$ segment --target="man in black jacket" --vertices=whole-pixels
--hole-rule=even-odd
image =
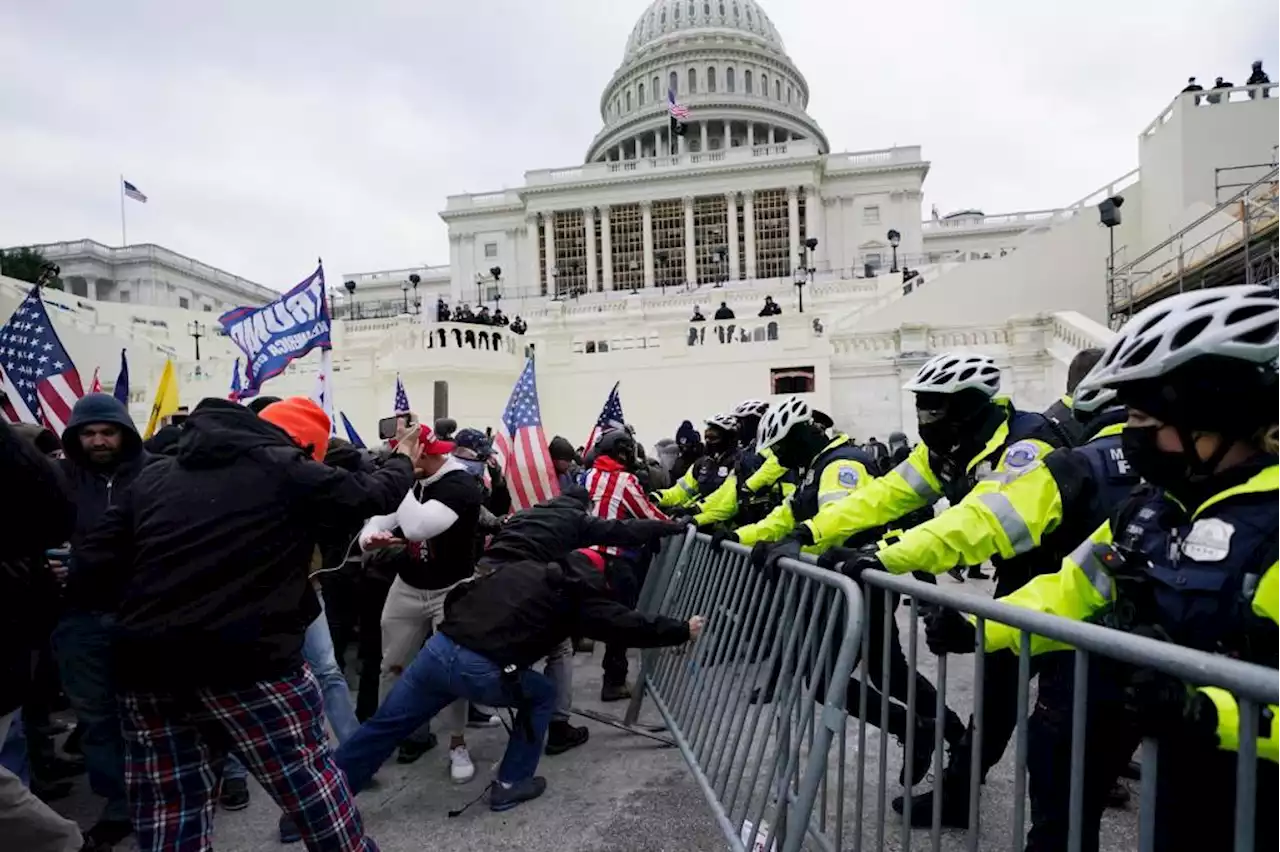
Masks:
[[[113,623],[108,602],[89,595],[77,598],[67,597],[67,609],[53,633],[53,645],[63,687],[84,731],[82,743],[91,790],[106,800],[99,820],[89,832],[107,844],[117,843],[132,832],[124,778],[124,746],[110,658]],[[111,506],[121,501],[145,466],[156,458],[145,451],[139,434],[125,406],[110,394],[90,393],[76,402],[62,438],[65,457],[62,463],[76,506],[76,524],[70,539],[69,583],[81,571],[80,546]],[[59,560],[50,560],[55,568],[62,567]]]
[[[518,708],[518,720],[490,793],[490,809],[502,812],[543,794],[546,779],[534,776],[555,702],[555,690],[548,678],[529,669],[574,633],[630,647],[675,646],[699,635],[704,621],[699,615],[686,622],[663,617],[647,617],[617,602],[606,587],[600,555],[578,550],[558,561],[546,562],[529,559],[501,564],[454,589],[446,604],[444,622],[408,668],[377,713],[337,751],[336,760],[354,791],[362,789],[403,737],[459,698],[491,706]]]
[[[5,535],[0,537],[0,651],[0,739],[2,743],[25,697],[30,680],[30,638],[23,632],[24,608],[30,606],[31,578],[28,574],[31,555],[60,544],[72,534],[76,509],[57,466],[0,419],[0,479],[11,492],[22,497],[7,503]],[[0,766],[0,840],[5,848],[30,852],[70,852],[77,849],[93,850],[99,847],[91,838],[83,837],[75,823],[61,817],[33,795],[15,774]]]
[[[330,427],[324,412],[310,400],[294,399],[275,404],[294,407],[292,415],[268,422],[239,404],[207,398],[184,425],[176,454],[148,466],[77,549],[67,591],[69,599],[115,604],[114,663],[123,714],[129,800],[141,850],[206,848],[212,827],[206,813],[224,755],[232,751],[298,826],[311,849],[374,850],[327,748],[319,687],[302,658],[303,633],[321,611],[308,577],[318,530],[395,508],[411,485],[418,448],[416,432],[405,430],[397,453],[372,473],[352,473],[322,465]]]

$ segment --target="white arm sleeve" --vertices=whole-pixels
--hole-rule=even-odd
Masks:
[[[449,529],[458,519],[457,513],[439,501],[429,500],[420,504],[411,491],[402,502],[396,514],[400,528],[407,540],[418,542],[429,540]]]
[[[375,532],[389,532],[394,530],[397,525],[397,514],[392,514],[375,516],[368,520],[358,535],[359,546],[362,551],[367,549],[368,540]]]

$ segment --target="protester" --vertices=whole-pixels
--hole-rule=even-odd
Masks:
[[[527,331],[527,324],[518,314],[509,326],[512,332],[518,335],[524,335]]]
[[[776,303],[771,296],[766,296],[761,310],[758,315],[760,317],[770,317],[780,315],[782,312],[781,308]]]
[[[1234,88],[1234,83],[1226,81],[1220,76],[1215,79],[1215,83],[1211,91]],[[1218,104],[1221,102],[1222,94],[1210,94],[1205,96],[1209,104]]]
[[[53,642],[63,687],[84,731],[82,746],[92,791],[106,800],[101,815],[89,833],[102,843],[116,844],[133,832],[126,793],[125,752],[111,659],[112,636],[116,627],[111,614],[112,600],[91,595],[72,596],[71,589],[82,567],[80,548],[111,506],[124,500],[146,465],[155,459],[143,449],[142,441],[125,406],[111,395],[93,392],[77,401],[62,437],[65,457],[61,465],[71,488],[76,508],[75,530],[70,541],[66,611],[54,631]],[[62,559],[49,560],[55,571],[64,567]]]
[[[66,593],[73,602],[95,601],[115,614],[114,653],[128,754],[126,781],[141,852],[210,848],[210,808],[218,766],[227,754],[236,754],[286,814],[295,819],[311,849],[377,850],[367,838],[344,778],[331,760],[322,723],[320,690],[302,655],[305,631],[321,611],[306,574],[316,547],[316,525],[348,522],[396,507],[409,487],[420,450],[416,431],[402,431],[396,454],[371,473],[352,473],[322,465],[330,428],[327,415],[312,401],[295,397],[272,405],[261,419],[244,406],[215,398],[201,402],[185,425],[176,455],[147,467],[77,548]]]
[[[701,436],[690,420],[684,420],[676,432],[676,443],[679,449],[679,456],[670,472],[672,477],[676,479],[683,477],[690,467],[700,459],[705,453]]]
[[[556,472],[559,488],[562,493],[577,483],[581,472],[580,459],[570,442],[562,436],[555,436],[551,441],[548,448],[552,462]]]
[[[735,315],[732,309],[728,307],[727,302],[722,301],[719,307],[714,314],[714,319],[718,321],[723,320],[730,320],[735,319]]]
[[[1271,83],[1270,79],[1263,69],[1263,64],[1262,60],[1255,60],[1252,64],[1251,69],[1251,73],[1246,82],[1247,85],[1266,85]],[[1263,89],[1261,97],[1266,98],[1270,97],[1269,91]],[[1256,98],[1256,92],[1250,92],[1251,99]]]
[[[690,321],[693,322],[700,322],[705,321],[705,317],[702,313],[699,306],[695,305]]]

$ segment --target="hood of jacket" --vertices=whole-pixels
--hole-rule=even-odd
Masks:
[[[592,467],[599,470],[616,473],[623,472],[630,472],[628,468],[620,462],[608,456],[600,455],[592,461]]]
[[[572,485],[565,489],[561,494],[546,501],[542,505],[553,508],[571,509],[577,511],[584,512],[592,508],[592,499],[586,489],[578,485]]]
[[[292,449],[301,457],[311,458],[284,430],[259,417],[246,407],[230,401],[217,399],[206,399],[197,406],[184,425],[178,443],[176,456],[179,466],[190,469],[205,469],[229,466],[250,450],[276,447],[287,450]]]
[[[135,460],[143,451],[142,440],[126,407],[112,395],[101,393],[90,393],[78,400],[72,410],[70,419],[61,437],[65,456],[79,468],[90,467],[79,440],[79,431],[89,424],[112,424],[122,428],[123,436],[120,460],[122,464]]]

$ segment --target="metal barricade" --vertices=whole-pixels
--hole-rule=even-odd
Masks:
[[[1085,843],[1085,751],[1091,675],[1099,664],[1111,661],[1166,673],[1193,685],[1221,687],[1236,696],[1240,711],[1233,849],[1239,852],[1255,849],[1255,800],[1258,768],[1256,742],[1261,708],[1280,703],[1280,679],[1278,671],[1087,623],[1074,621],[994,601],[984,596],[957,591],[878,571],[867,571],[861,576],[868,589],[861,647],[871,649],[871,606],[884,606],[882,676],[879,683],[881,719],[887,717],[891,694],[904,696],[906,719],[917,718],[916,682],[921,609],[940,606],[976,616],[978,647],[974,658],[967,849],[1023,849],[1025,843],[1029,705],[1036,658],[1031,654],[1031,634],[1065,643],[1075,650],[1051,652],[1071,656],[1064,661],[1071,665],[1070,711],[1071,717],[1069,770],[1069,789],[1066,849],[1078,852]],[[990,668],[998,663],[1000,681],[1010,688],[999,695],[1014,702],[1014,769],[1009,832],[1005,838],[981,835],[982,741],[994,715],[983,696]],[[887,829],[901,832],[894,849],[911,849],[911,790],[906,790],[901,817],[886,808],[887,732],[882,726],[879,738],[876,812],[863,821],[863,803],[866,787],[868,685],[865,675],[858,690],[858,767],[853,802],[855,812],[853,850],[885,847]],[[948,657],[937,659],[933,767],[933,808],[928,848],[943,849],[941,828],[943,768],[942,759],[947,692]],[[1141,739],[1141,776],[1138,812],[1138,849],[1144,852],[1155,849],[1157,741],[1149,736]],[[1012,674],[1014,655],[1006,651],[982,652],[983,625],[989,620],[1020,629],[1020,648],[1016,655],[1016,678]],[[890,684],[889,672],[899,596],[909,596],[902,642],[905,646],[907,684]],[[904,763],[910,766],[916,747],[913,725],[906,730]],[[1204,848],[1226,848],[1206,839]]]
[[[642,593],[642,610],[677,618],[703,615],[707,621],[700,639],[688,646],[647,651],[643,655],[638,684],[626,721],[636,723],[643,695],[650,698],[707,800],[733,852],[761,847],[770,852],[795,852],[802,848],[840,850],[844,823],[845,700],[861,633],[861,593],[849,578],[794,560],[782,559],[775,575],[751,567],[748,548],[730,542],[715,553],[707,536],[690,530],[674,558],[664,553],[650,571]],[[834,742],[839,759],[829,767]]]

